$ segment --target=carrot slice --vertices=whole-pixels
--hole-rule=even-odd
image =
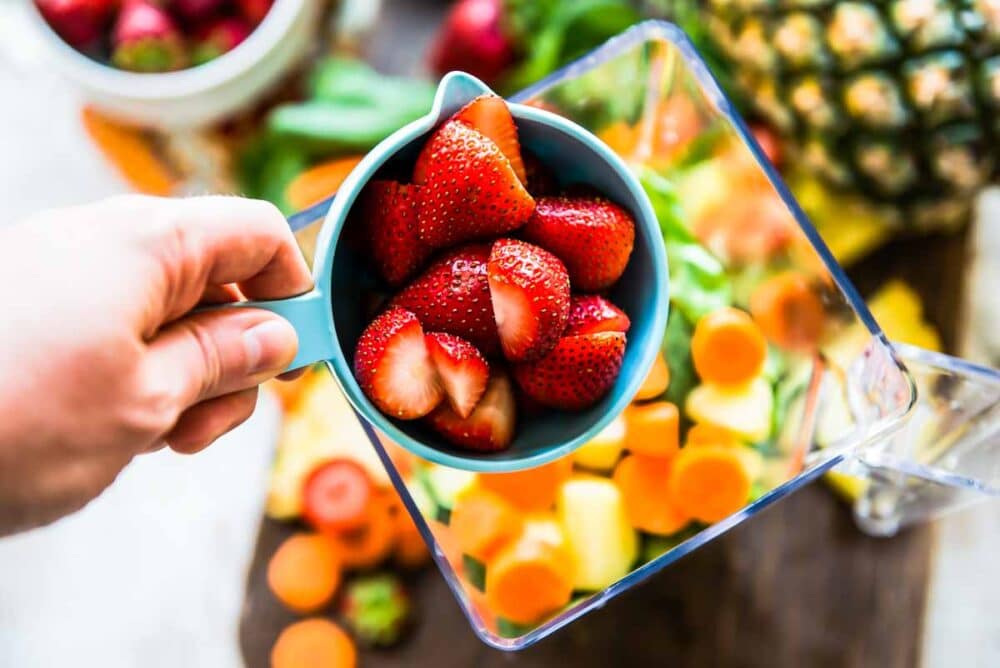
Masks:
[[[405,568],[418,568],[426,564],[429,560],[430,555],[426,544],[418,528],[396,493],[388,493],[388,497],[395,535],[395,548],[394,555],[397,562]]]
[[[726,307],[703,316],[696,325],[691,342],[691,353],[694,366],[701,379],[707,382],[722,384],[739,384],[747,382],[759,374],[763,367],[767,353],[766,339],[758,326],[746,312],[734,308]]]
[[[271,668],[354,668],[357,664],[357,649],[348,634],[333,622],[320,618],[311,618],[294,623],[284,629],[278,637],[271,651]]]
[[[606,144],[616,153],[625,158],[629,158],[636,151],[639,135],[638,129],[622,120],[620,120],[603,128],[598,134],[599,138]]]
[[[751,313],[766,337],[777,345],[788,348],[808,351],[816,347],[824,331],[826,318],[825,310],[820,298],[810,285],[806,277],[800,273],[788,271],[772,277],[759,285],[752,294],[750,302]]]
[[[346,178],[363,157],[358,154],[346,157],[341,157],[318,164],[300,173],[287,185],[285,195],[289,204],[296,210],[304,209],[334,194]]]
[[[662,353],[657,355],[656,359],[634,399],[638,401],[650,400],[659,397],[667,390],[670,380],[670,374],[669,367]]]
[[[492,611],[503,618],[519,624],[533,624],[568,604],[571,598],[573,586],[571,557],[565,549],[542,540],[538,540],[525,533],[497,554],[487,567],[485,589],[486,597]]]
[[[382,562],[392,553],[396,536],[390,500],[383,494],[379,494],[372,499],[368,508],[366,521],[361,528],[332,536],[340,550],[345,568],[363,569],[371,568]]]
[[[553,506],[559,485],[569,477],[572,471],[572,458],[564,457],[552,462],[530,469],[507,473],[482,473],[478,477],[481,486],[500,495],[520,510],[527,512],[546,510]]]
[[[679,447],[679,411],[674,403],[663,401],[628,406],[624,414],[626,425],[625,448],[634,453],[662,457],[669,457],[676,453]]]
[[[340,585],[342,560],[335,544],[325,535],[306,533],[297,533],[288,538],[271,557],[267,572],[267,582],[274,595],[287,607],[295,612],[306,613],[314,612],[329,603]]]
[[[622,459],[614,471],[613,480],[620,489],[628,518],[633,527],[645,532],[660,535],[669,535],[681,530],[689,523],[690,518],[672,503],[668,488],[671,466],[671,459],[632,454]]]
[[[459,497],[452,511],[449,526],[453,531],[462,552],[485,563],[498,550],[517,535],[521,528],[521,519],[514,507],[500,495],[486,489],[472,488]]]
[[[736,449],[723,446],[704,446],[683,449],[674,460],[669,479],[669,491],[673,504],[682,512],[702,522],[717,522],[742,508],[748,502],[751,486],[751,476],[744,460]]]
[[[144,194],[162,196],[169,196],[178,184],[178,179],[164,160],[157,156],[151,143],[141,131],[115,122],[88,106],[82,112],[82,120],[85,131],[101,152],[114,166],[131,187]]]
[[[742,445],[741,441],[737,435],[731,431],[723,427],[708,423],[699,423],[690,427],[687,433],[685,447],[690,448],[708,446],[715,446],[736,447]]]

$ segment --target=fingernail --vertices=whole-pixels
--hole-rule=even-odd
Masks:
[[[251,375],[270,371],[276,374],[284,370],[294,357],[297,344],[297,337],[293,328],[286,320],[279,318],[272,318],[254,326],[242,334],[247,371]]]

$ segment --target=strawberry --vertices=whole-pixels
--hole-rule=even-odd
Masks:
[[[435,36],[429,59],[432,70],[439,75],[455,70],[466,71],[489,83],[496,81],[513,60],[514,56],[512,45],[501,29],[502,0],[460,0],[451,9],[439,33]]]
[[[427,420],[430,426],[447,440],[457,446],[467,449],[482,452],[498,451],[506,448],[513,439],[516,416],[516,406],[511,383],[506,373],[500,369],[493,369],[484,394],[469,417],[463,419],[447,404],[443,404],[428,416]]]
[[[400,308],[392,308],[382,314],[369,324],[360,336],[355,349],[354,366],[355,377],[366,395],[382,412],[394,418],[406,420],[418,418],[430,413],[443,399],[443,391],[440,380],[428,353],[423,330],[419,321],[413,313]]]
[[[475,129],[494,142],[508,159],[511,166],[521,183],[527,185],[527,178],[525,166],[522,160],[517,128],[505,101],[499,96],[492,94],[485,94],[478,97],[457,112],[452,118],[466,124]]]
[[[499,350],[499,342],[486,271],[491,247],[487,244],[471,244],[448,252],[436,260],[419,276],[390,301],[390,305],[405,308],[413,312],[428,330],[453,334],[465,338],[486,355],[490,355]]]
[[[525,393],[533,399],[552,408],[573,411],[584,410],[602,399],[613,386],[621,369],[626,343],[626,334],[619,332],[602,332],[593,334],[563,337],[549,354],[537,361],[515,365],[513,369],[514,378]]]
[[[489,366],[479,350],[466,340],[454,335],[443,333],[428,333],[426,337],[427,348],[440,378],[452,410],[462,418],[468,418],[485,391],[489,375]]]
[[[558,194],[558,184],[552,171],[533,154],[526,151],[522,155],[526,176],[526,188],[534,198]]]
[[[609,288],[620,278],[628,262],[635,240],[635,227],[631,216],[620,207],[600,197],[543,197],[538,200],[534,213],[523,229],[524,238],[543,247],[561,258],[566,265],[574,288],[586,292],[597,292]]]
[[[187,65],[187,56],[180,33],[170,16],[156,4],[148,0],[126,0],[119,14],[112,36],[113,46],[112,61],[118,68],[142,72],[161,72],[181,69]]]
[[[71,45],[79,49],[86,49],[94,46],[100,39],[102,30],[108,21],[116,4],[116,0],[36,0],[37,7],[52,29]]]
[[[197,33],[191,55],[193,64],[202,64],[218,57],[234,49],[248,37],[252,29],[246,22],[238,18],[222,18],[207,24],[201,29]]]
[[[564,265],[558,258],[538,246],[514,239],[499,239],[493,245],[489,259],[488,272],[489,286],[493,309],[502,348],[505,355],[510,361],[525,361],[541,358],[553,348],[566,326],[570,303],[570,280]]]
[[[225,3],[225,0],[167,0],[167,2],[160,2],[160,6],[165,6],[172,12],[183,20],[192,23],[197,23],[205,20],[216,14],[222,7]]]
[[[626,333],[630,326],[630,320],[624,312],[607,299],[597,295],[575,295],[572,299],[567,326],[562,336],[581,335],[607,331]]]
[[[363,218],[371,236],[371,253],[377,270],[382,279],[392,286],[399,286],[420,268],[431,252],[420,241],[417,225],[415,207],[415,194],[417,186],[405,185],[389,180],[376,180],[368,183],[363,192],[361,202]]]
[[[265,17],[270,10],[274,0],[235,0],[235,4],[239,12],[251,25],[255,26],[262,22]]]
[[[421,188],[418,197],[418,222],[421,239],[432,248],[442,248],[468,240],[498,237],[519,228],[529,219],[535,203],[521,183],[507,158],[496,144],[483,134],[462,122],[451,119],[438,129],[425,145],[416,162],[413,179]]]

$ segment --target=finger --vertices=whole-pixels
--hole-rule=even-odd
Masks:
[[[282,318],[264,310],[249,308],[233,308],[196,313],[176,321],[159,332],[147,346],[145,377],[158,379],[166,385],[165,391],[174,403],[173,407],[179,412],[198,402],[252,387],[286,370],[297,350],[297,337],[291,325]]]
[[[222,285],[209,285],[205,289],[199,303],[207,305],[237,302],[242,300],[243,296],[238,287],[234,284],[226,284]]]
[[[201,451],[221,436],[243,423],[253,414],[259,393],[256,387],[205,401],[193,406],[182,414],[176,424],[164,439],[171,449],[184,454],[191,454]]]
[[[254,299],[277,299],[307,292],[312,286],[311,275],[285,219],[275,206],[267,202],[236,197],[213,196],[183,199],[157,200],[157,219],[162,223],[151,227],[156,230],[148,241],[150,249],[163,263],[167,284],[161,322],[179,317],[192,308],[208,286],[236,283],[245,296]]]

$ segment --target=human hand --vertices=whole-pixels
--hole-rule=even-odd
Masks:
[[[135,455],[168,445],[178,452],[195,453],[251,416],[260,383],[286,369],[298,348],[295,332],[284,319],[256,308],[190,313],[199,303],[287,297],[308,291],[312,285],[310,273],[281,214],[269,203],[232,197],[211,197],[174,200],[128,195],[90,205],[45,212],[21,224],[0,230],[0,467],[0,534],[44,524],[79,508],[102,492]]]

